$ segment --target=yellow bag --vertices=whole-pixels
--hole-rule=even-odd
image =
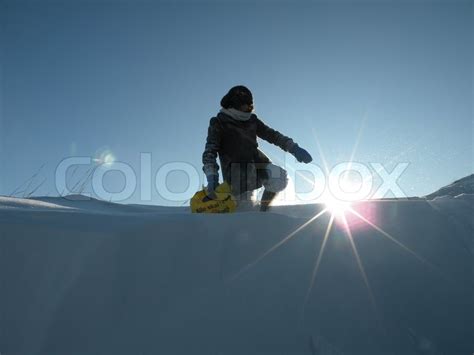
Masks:
[[[231,193],[231,189],[229,185],[225,182],[217,186],[215,191],[217,198],[215,199],[208,199],[207,197],[206,190],[204,189],[195,193],[190,202],[191,208],[192,213],[226,213],[235,212],[237,205]]]

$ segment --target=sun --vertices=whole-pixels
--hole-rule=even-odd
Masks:
[[[345,188],[339,190],[337,194],[335,194],[329,190],[326,190],[322,197],[321,196],[320,202],[324,204],[328,211],[334,216],[336,220],[340,220],[345,218],[346,213],[350,211],[352,202],[355,202],[353,192],[355,187],[346,182],[345,181]]]
[[[338,200],[338,199],[332,197],[324,199],[324,204],[327,209],[335,218],[339,220],[344,218],[346,214],[350,209],[350,202]]]
[[[350,212],[351,208],[351,204],[360,200],[360,192],[362,188],[363,180],[353,179],[344,174],[344,177],[336,180],[330,181],[330,188],[326,190],[320,200],[337,220],[345,219],[346,212]]]

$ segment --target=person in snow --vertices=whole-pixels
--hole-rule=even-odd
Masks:
[[[264,190],[260,204],[260,211],[266,211],[272,201],[278,193],[286,188],[288,181],[286,170],[273,164],[265,154],[258,149],[257,137],[265,140],[292,154],[300,162],[308,163],[312,161],[311,155],[297,144],[290,138],[271,128],[261,121],[253,111],[253,97],[251,91],[246,86],[235,86],[223,97],[220,103],[222,108],[216,117],[211,118],[204,152],[202,156],[203,170],[207,178],[207,193],[210,198],[215,198],[215,189],[219,184],[219,166],[216,161],[218,155],[222,170],[223,180],[231,186],[232,193],[238,201],[245,199],[248,193],[263,186]]]

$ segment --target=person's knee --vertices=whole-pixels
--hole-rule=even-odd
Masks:
[[[278,192],[282,191],[287,187],[288,183],[288,178],[286,170],[280,167],[274,166],[270,171],[271,177],[270,175],[269,179],[264,182],[264,188],[269,191],[277,193]]]

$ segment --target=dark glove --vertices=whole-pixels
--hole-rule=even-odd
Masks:
[[[218,175],[208,175],[207,178],[208,186],[207,184],[206,190],[208,199],[216,199],[217,197],[215,190],[219,184],[218,179],[219,179]]]
[[[308,163],[312,161],[312,157],[311,156],[306,150],[302,148],[297,145],[295,145],[293,149],[289,152],[293,155],[294,155],[298,162],[301,162]]]

